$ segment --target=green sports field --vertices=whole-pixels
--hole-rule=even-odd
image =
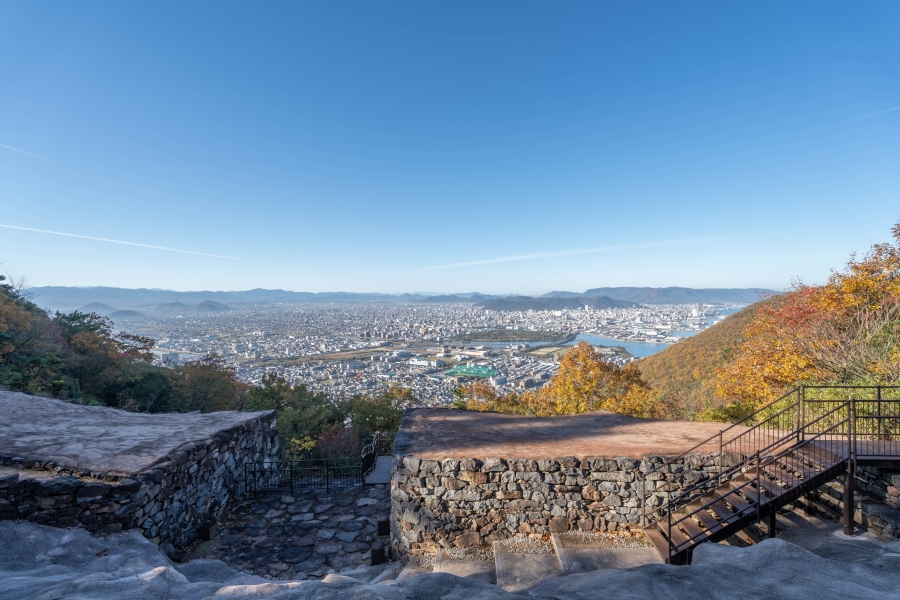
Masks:
[[[478,366],[470,366],[462,365],[453,368],[445,372],[445,375],[452,376],[464,376],[486,378],[494,377],[498,372],[493,369],[488,367]]]

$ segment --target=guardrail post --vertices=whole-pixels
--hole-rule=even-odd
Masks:
[[[854,498],[855,460],[854,462],[852,455],[847,462],[847,469],[844,487],[844,534],[850,536],[854,535],[854,515],[855,511]]]
[[[758,524],[761,518],[762,498],[762,489],[760,484],[761,468],[760,451],[757,449],[756,456],[756,483],[757,505],[757,522]]]
[[[642,515],[641,524],[642,528],[646,528],[646,514],[647,494],[645,480],[645,476],[639,465],[639,471],[641,483],[642,501]]]
[[[670,500],[667,507],[667,517],[668,521],[667,538],[669,551],[668,552],[668,558],[667,563],[671,561],[672,555],[673,546],[672,541],[672,509],[671,500]],[[667,494],[669,493],[667,490]]]
[[[717,487],[722,484],[722,475],[724,467],[723,446],[723,434],[721,430],[719,432],[719,467],[717,479]]]
[[[882,388],[879,384],[876,389],[877,411],[877,417],[878,429],[877,438],[879,442],[883,439],[882,436]]]

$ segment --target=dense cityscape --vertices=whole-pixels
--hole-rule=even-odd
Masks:
[[[485,378],[500,391],[532,389],[544,385],[557,370],[560,356],[584,335],[613,363],[622,365],[636,358],[615,342],[669,345],[704,328],[737,305],[655,305],[650,307],[533,311],[491,311],[472,305],[274,304],[205,312],[185,310],[180,314],[161,314],[117,323],[121,328],[156,338],[154,353],[161,364],[173,364],[217,354],[234,366],[241,381],[258,384],[267,373],[276,373],[293,385],[305,384],[309,388],[343,396],[377,392],[381,386],[396,384],[408,387],[428,406],[452,402],[455,387],[473,378]],[[596,343],[593,338],[602,338],[609,343]]]

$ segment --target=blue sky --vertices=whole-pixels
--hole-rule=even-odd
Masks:
[[[102,285],[187,290],[269,288],[316,291],[540,293],[602,286],[787,287],[798,278],[813,284],[874,242],[888,241],[890,226],[900,218],[900,109],[900,4],[893,2],[676,2],[364,2],[76,2],[7,2],[0,4],[0,238],[1,269],[38,285]]]

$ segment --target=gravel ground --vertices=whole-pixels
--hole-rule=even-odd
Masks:
[[[592,547],[611,548],[631,548],[650,547],[651,545],[647,539],[642,533],[638,532],[618,534],[575,531],[560,534],[561,541],[570,545],[588,545]]]
[[[494,561],[494,555],[492,547],[486,546],[478,547],[454,548],[443,550],[445,556],[450,559],[455,560],[482,561]]]
[[[518,535],[499,543],[506,552],[517,554],[552,554],[554,551],[549,535],[543,536],[539,539],[530,538],[524,536]]]

